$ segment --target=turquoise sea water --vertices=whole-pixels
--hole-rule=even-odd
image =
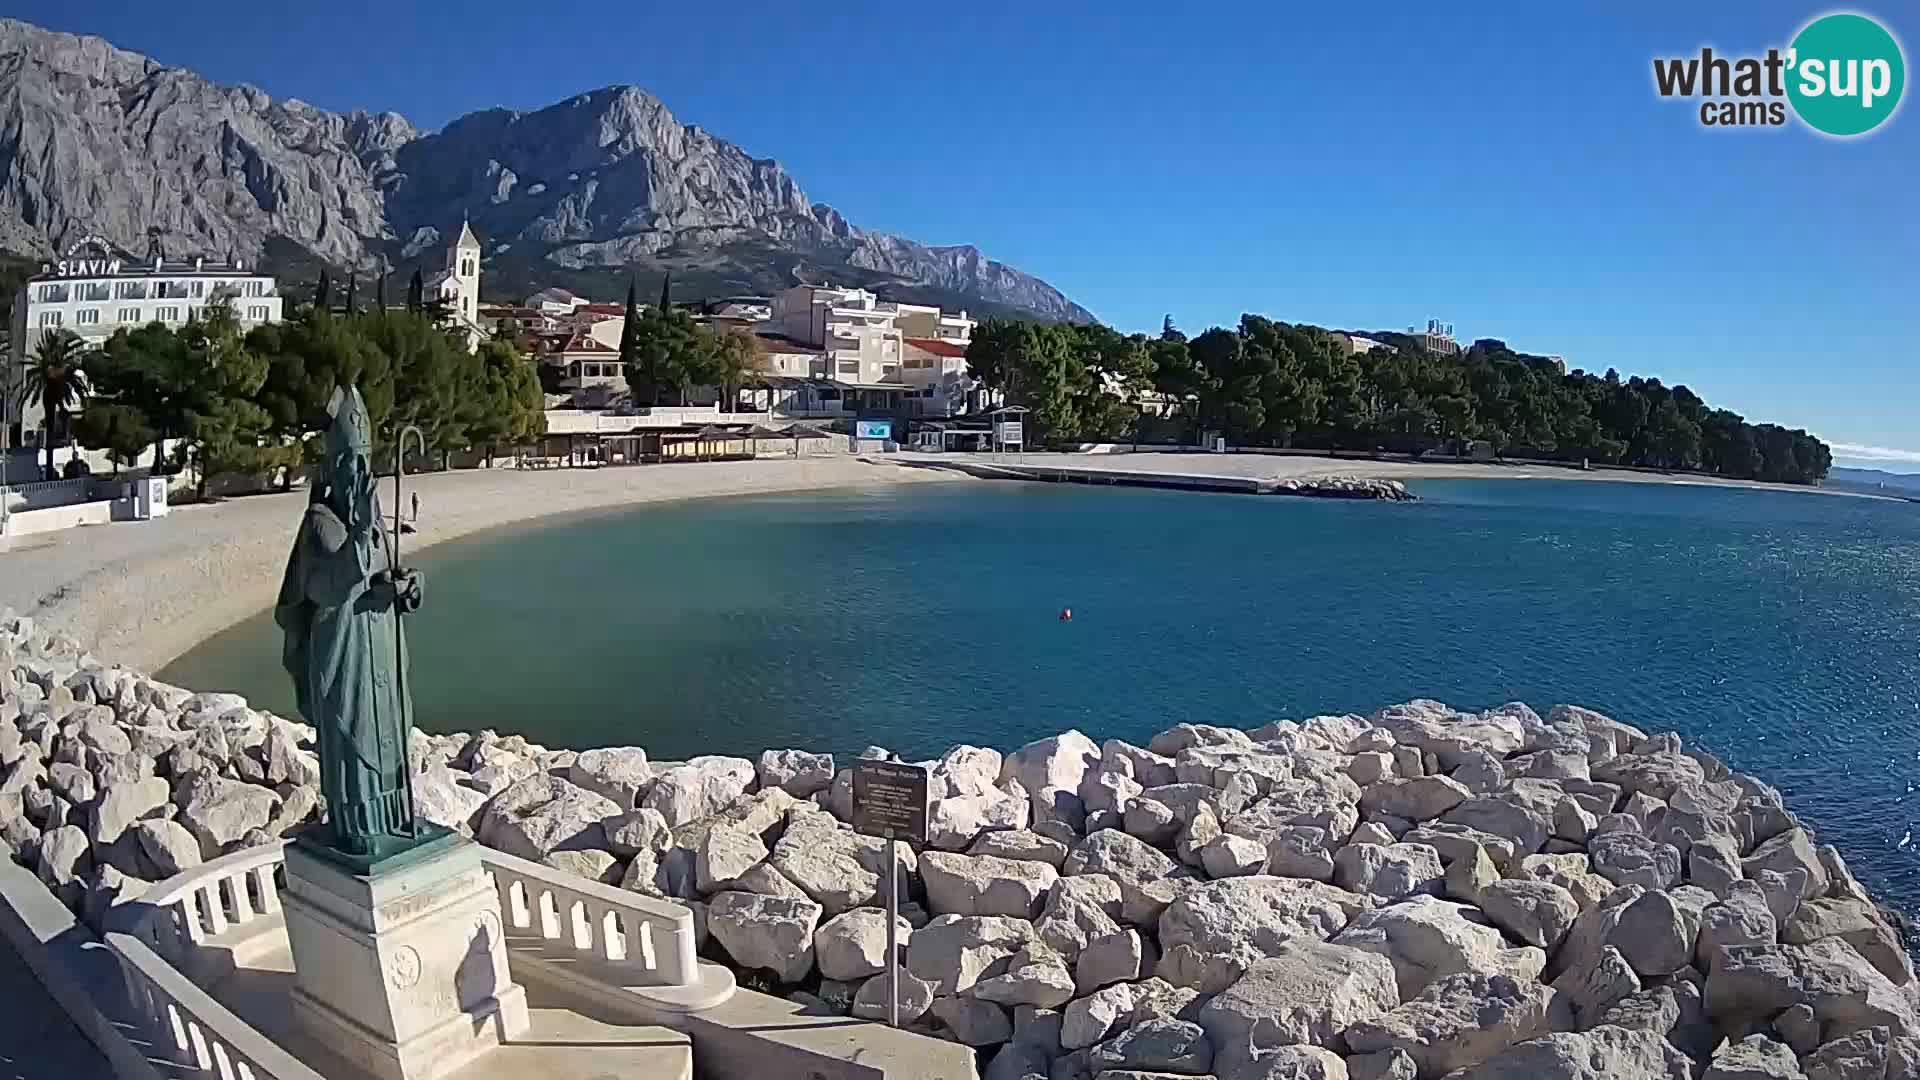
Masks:
[[[637,743],[659,759],[794,746],[849,752],[873,742],[918,757],[964,741],[1006,748],[1070,727],[1139,741],[1179,720],[1246,726],[1432,696],[1456,705],[1583,703],[1650,730],[1672,730],[1774,784],[1885,900],[1920,914],[1920,601],[1920,506],[1819,495],[1576,481],[1418,482],[1421,503],[1401,505],[1045,485],[950,485],[656,505],[471,538],[426,552],[427,607],[410,622],[418,719],[427,730],[514,730],[553,747]],[[261,706],[292,713],[277,632],[263,615],[211,640],[163,673],[184,686],[241,691]]]

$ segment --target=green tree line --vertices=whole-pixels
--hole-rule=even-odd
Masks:
[[[209,474],[278,472],[289,485],[298,466],[318,462],[328,400],[336,385],[358,385],[382,440],[400,425],[419,425],[431,451],[486,450],[527,444],[544,432],[544,402],[535,367],[509,340],[490,340],[470,352],[462,331],[445,327],[430,308],[330,311],[325,303],[302,306],[285,322],[258,326],[243,333],[225,296],[216,295],[191,321],[177,327],[157,322],[119,330],[96,347],[87,347],[70,331],[44,331],[31,346],[18,382],[21,399],[46,405],[51,432],[69,431],[87,449],[105,450],[115,466],[132,465],[151,447],[154,469],[163,469],[162,440],[173,440],[173,467],[196,466],[203,489]],[[56,439],[49,439],[48,470]]]
[[[689,311],[670,305],[670,277],[663,284],[659,304],[643,309],[638,305],[635,286],[630,280],[618,356],[634,403],[643,406],[688,405],[696,387],[717,387],[723,408],[731,410],[741,389],[761,384],[764,376],[752,338],[742,331],[697,322]]]
[[[1160,336],[1122,335],[1107,327],[990,319],[977,329],[966,355],[973,375],[1028,409],[1040,436],[1059,442],[1121,439],[1151,434],[1188,442],[1204,431],[1220,431],[1238,445],[1420,453],[1482,439],[1503,455],[1706,472],[1727,477],[1790,483],[1819,483],[1831,467],[1830,447],[1803,430],[1750,422],[1730,410],[1712,408],[1685,385],[1666,386],[1659,379],[1569,371],[1557,359],[1516,352],[1497,339],[1481,339],[1461,352],[1434,353],[1411,334],[1367,334],[1384,344],[1356,354],[1342,334],[1248,314],[1233,328],[1214,327],[1190,339],[1167,318]],[[1172,410],[1171,422],[1141,415],[1141,395],[1155,395]]]

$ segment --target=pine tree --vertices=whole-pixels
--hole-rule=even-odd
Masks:
[[[351,316],[355,310],[355,299],[357,280],[357,274],[350,273],[345,294],[345,313]]]
[[[384,314],[386,307],[386,283],[387,275],[384,271],[376,278],[376,286],[375,309],[376,313]]]
[[[329,271],[323,267],[318,280],[314,300],[314,306],[317,310],[324,311],[329,310],[331,295],[331,283]]]
[[[407,310],[418,315],[424,308],[424,285],[421,273],[417,268],[412,275],[408,288],[407,299]]]
[[[670,272],[664,276],[660,295],[659,308],[663,313],[671,308],[670,298],[671,276]]]

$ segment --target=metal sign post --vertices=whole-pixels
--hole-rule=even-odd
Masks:
[[[898,845],[902,839],[926,843],[928,808],[928,774],[924,767],[897,762],[857,760],[852,769],[852,822],[855,833],[884,839],[887,849],[887,934],[888,1026],[899,1027],[898,945],[897,939],[899,872]]]

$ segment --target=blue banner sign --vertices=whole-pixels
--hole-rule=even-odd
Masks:
[[[893,424],[891,420],[857,420],[855,432],[856,438],[863,440],[887,440],[892,438],[892,428]]]

